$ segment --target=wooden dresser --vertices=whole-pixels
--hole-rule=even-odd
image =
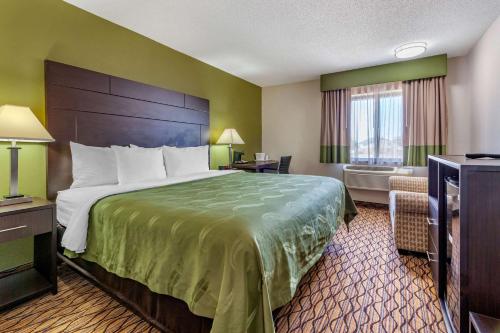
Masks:
[[[500,318],[500,160],[475,160],[467,159],[463,156],[429,156],[429,210],[428,225],[429,231],[428,256],[435,286],[437,290],[448,332],[469,332],[469,311],[480,313],[496,318]]]

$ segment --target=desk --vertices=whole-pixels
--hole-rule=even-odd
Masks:
[[[258,172],[263,173],[265,169],[272,170],[277,170],[279,165],[279,161],[273,160],[268,160],[266,161],[251,161],[247,163],[238,164],[234,163],[232,164],[232,168],[246,171],[251,172]]]

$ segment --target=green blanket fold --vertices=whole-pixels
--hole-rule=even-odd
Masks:
[[[83,259],[94,262],[118,276],[133,279],[149,287],[153,292],[170,295],[186,302],[193,314],[213,318],[212,332],[243,332],[274,333],[272,310],[290,302],[301,278],[320,257],[344,218],[348,221],[356,215],[356,209],[343,183],[332,178],[312,176],[236,173],[200,180],[109,196],[98,201],[91,209],[86,252],[81,255]]]

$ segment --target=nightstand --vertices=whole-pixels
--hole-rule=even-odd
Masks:
[[[33,202],[0,207],[0,243],[11,241],[30,236],[34,236],[34,262],[31,268],[10,274],[0,279],[0,311],[10,308],[24,301],[38,296],[49,291],[56,295],[57,291],[56,243],[56,208],[54,203],[41,198],[33,198]]]

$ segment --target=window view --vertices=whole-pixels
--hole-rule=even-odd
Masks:
[[[393,84],[353,88],[351,98],[351,120],[350,124],[351,138],[351,162],[362,164],[401,164],[403,159],[403,113],[402,90],[400,84],[395,83]]]

